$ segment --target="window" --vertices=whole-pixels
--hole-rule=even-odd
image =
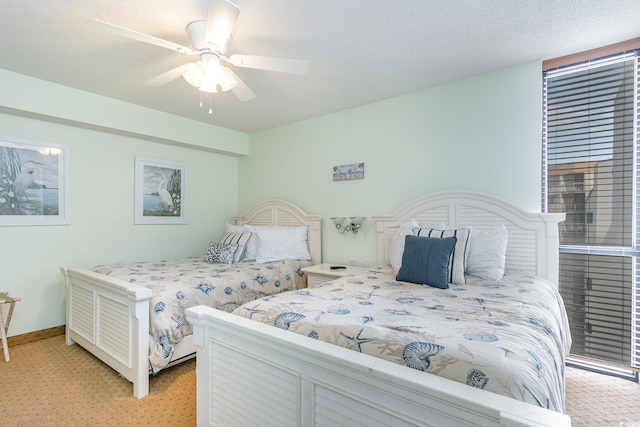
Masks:
[[[624,367],[640,367],[640,294],[637,283],[640,278],[638,262],[640,237],[636,226],[640,223],[639,208],[638,111],[640,100],[640,78],[639,69],[640,39],[636,39],[613,51],[598,52],[587,59],[570,58],[543,64],[544,96],[543,161],[543,211],[566,213],[566,220],[560,224],[560,267],[559,288],[567,308],[573,340],[572,355]]]

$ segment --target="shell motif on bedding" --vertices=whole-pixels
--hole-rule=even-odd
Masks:
[[[473,368],[468,371],[467,375],[466,384],[475,388],[484,389],[489,381],[489,379],[485,373],[478,369]]]
[[[259,285],[264,286],[269,280],[265,277],[261,275],[256,275],[254,279]]]
[[[305,318],[305,316],[301,314],[293,312],[286,312],[277,316],[274,322],[275,326],[282,329],[288,330],[291,324],[292,323],[301,319]]]
[[[158,342],[162,349],[162,354],[163,358],[168,359],[171,355],[172,349],[173,347],[170,342],[168,337],[166,335],[162,335],[159,339]]]
[[[163,302],[158,302],[154,307],[154,312],[157,313],[163,312],[165,308],[165,303]]]
[[[547,325],[543,320],[536,318],[529,317],[529,322],[547,335],[551,336],[553,332],[552,328]]]
[[[406,366],[415,369],[422,371],[426,371],[429,367],[431,362],[430,357],[438,354],[444,350],[443,346],[437,344],[425,342],[412,342],[404,347],[402,354],[403,359]]]
[[[200,282],[195,288],[208,295],[209,295],[210,291],[211,293],[215,288],[216,287],[211,285],[211,284],[203,282]]]

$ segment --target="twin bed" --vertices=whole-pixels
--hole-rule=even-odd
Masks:
[[[199,426],[255,425],[302,426],[337,425],[372,426],[472,426],[566,426],[571,424],[564,412],[564,364],[571,342],[564,306],[556,288],[558,276],[558,223],[565,218],[562,214],[527,213],[491,196],[467,192],[447,192],[422,197],[402,207],[394,215],[374,217],[378,241],[378,265],[361,276],[344,277],[316,287],[276,294],[244,304],[231,314],[201,306],[187,309],[187,319],[193,324],[197,353],[197,409]],[[489,237],[504,226],[509,236],[503,263],[504,278],[458,277],[444,289],[396,280],[397,246],[397,233],[409,227],[407,234],[419,234],[423,230],[456,229],[457,237],[456,249],[461,261],[473,253],[459,248],[457,243],[464,240],[488,248],[492,245],[475,239],[474,235]],[[473,226],[471,234],[462,233],[463,226]],[[493,268],[480,275],[496,275]]]
[[[89,269],[76,267],[62,268],[67,290],[66,325],[67,344],[77,343],[86,349],[133,383],[133,393],[138,399],[149,394],[149,374],[195,356],[192,327],[185,319],[185,308],[203,304],[222,310],[230,311],[248,301],[275,293],[304,287],[304,280],[300,268],[320,261],[320,218],[316,215],[309,215],[291,203],[279,200],[266,200],[236,219],[237,225],[271,226],[269,230],[303,231],[306,235],[296,234],[296,243],[306,242],[307,260],[288,259],[271,262],[238,261],[230,264],[205,262],[204,256],[174,260],[128,263],[100,266]],[[263,245],[263,253],[271,257],[286,248]],[[234,232],[243,229],[226,226]]]

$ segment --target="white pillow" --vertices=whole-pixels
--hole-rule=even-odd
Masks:
[[[247,226],[241,225],[234,225],[227,223],[226,224],[226,231],[229,232],[247,232],[249,231]]]
[[[421,226],[414,220],[410,220],[401,224],[394,235],[390,240],[389,245],[389,261],[391,266],[397,274],[399,271],[402,263],[402,259],[404,251],[405,237],[413,234],[413,229],[416,228],[425,227],[442,230],[446,228],[445,224],[432,224]]]
[[[498,280],[502,278],[504,274],[506,257],[506,252],[508,237],[508,232],[505,226],[502,225],[493,230],[483,231],[473,230],[471,234],[471,245],[466,273],[472,275],[491,280]]]
[[[256,238],[256,262],[262,263],[289,259],[310,260],[311,258],[307,245],[307,226],[294,226],[292,227],[267,227],[255,228],[254,234]]]
[[[404,250],[405,237],[408,235],[412,235],[413,229],[419,227],[418,223],[414,219],[401,224],[394,235],[390,240],[389,245],[389,261],[391,266],[397,274],[401,267]]]
[[[449,267],[449,283],[460,284],[465,284],[466,282],[464,275],[467,267],[467,263],[471,246],[470,242],[471,228],[465,227],[454,229],[441,230],[428,227],[429,228],[418,228],[413,230],[413,234],[417,236],[436,238],[456,237],[457,241],[453,251],[451,255]]]

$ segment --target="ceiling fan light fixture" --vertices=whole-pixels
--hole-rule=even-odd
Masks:
[[[219,85],[222,92],[227,91],[236,86],[238,82],[234,77],[232,72],[227,68],[220,65],[219,56],[210,53],[206,53],[201,56],[202,60],[192,64],[188,64],[183,74],[183,78],[191,85],[205,92],[214,93],[218,93],[217,86]]]
[[[199,62],[188,64],[183,74],[183,78],[191,85],[197,88],[201,86],[204,78],[206,74],[206,70],[204,65],[202,62],[198,61]]]
[[[238,83],[238,82],[233,75],[233,74],[229,69],[225,67],[221,67],[223,72],[224,77],[220,83],[221,89],[224,93],[225,92],[235,87]]]
[[[206,19],[190,22],[186,29],[193,47],[189,47],[130,29],[96,19],[90,21],[94,26],[117,35],[189,55],[200,55],[200,61],[179,66],[147,80],[143,84],[149,86],[161,86],[177,79],[181,76],[192,86],[200,90],[200,98],[203,92],[212,93],[231,90],[240,101],[248,101],[257,97],[254,92],[231,69],[221,66],[221,62],[237,67],[305,75],[309,68],[309,61],[305,59],[284,58],[255,55],[240,55],[236,54],[226,57],[226,52],[233,39],[231,32],[239,15],[240,8],[230,0],[203,0],[207,5]]]
[[[215,82],[205,81],[203,81],[201,85],[197,88],[201,91],[203,92],[214,93],[218,93],[216,85],[217,86]]]

